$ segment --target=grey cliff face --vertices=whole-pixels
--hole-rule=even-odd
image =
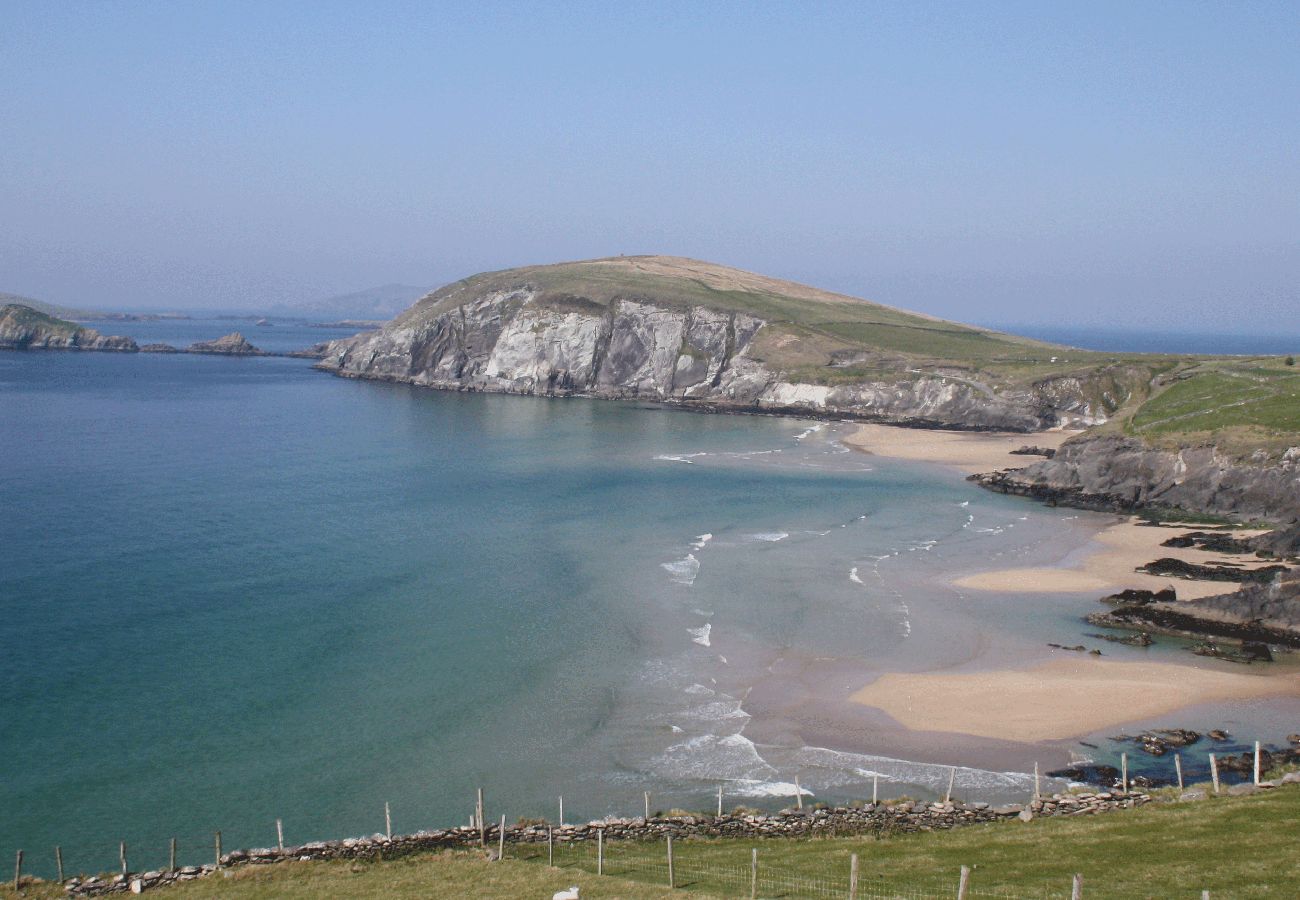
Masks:
[[[1135,439],[1110,435],[1072,440],[1062,445],[1053,459],[1041,461],[1017,471],[978,479],[990,488],[1078,505],[1123,510],[1146,508],[1168,508],[1285,523],[1300,519],[1300,449],[1294,447],[1273,465],[1243,464],[1222,455],[1212,446],[1169,450],[1152,448]]]
[[[332,343],[318,366],[344,376],[398,381],[437,388],[557,396],[579,395],[604,398],[641,398],[726,409],[848,416],[932,426],[1033,431],[1067,422],[1085,424],[1105,418],[1096,400],[1080,384],[1045,383],[1030,390],[1000,393],[977,380],[901,371],[896,378],[830,386],[795,381],[751,356],[754,341],[768,323],[751,315],[699,307],[671,308],[637,299],[620,299],[605,307],[576,297],[565,303],[541,302],[538,290],[525,286],[481,295],[435,315],[419,305],[381,329]]]

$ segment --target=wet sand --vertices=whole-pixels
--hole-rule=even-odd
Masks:
[[[1250,674],[1188,664],[1129,662],[1084,657],[1049,662],[1031,668],[962,673],[893,673],[884,675],[852,695],[853,702],[878,709],[912,730],[950,732],[993,739],[1029,742],[1069,739],[1133,720],[1170,713],[1197,703],[1276,697],[1300,697],[1300,676],[1293,672],[1282,674]]]

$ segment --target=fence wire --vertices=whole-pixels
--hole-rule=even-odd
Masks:
[[[834,872],[826,860],[811,860],[803,867],[786,859],[779,865],[768,864],[760,850],[756,880],[749,854],[732,862],[698,858],[698,852],[708,844],[692,847],[689,841],[674,843],[672,882],[677,889],[695,889],[749,898],[751,891],[764,900],[783,898],[846,898],[850,896],[849,860],[847,856]],[[953,900],[957,895],[959,872],[952,872],[946,877],[913,873],[885,880],[877,873],[861,872],[856,893],[857,900]],[[605,842],[602,874],[668,887],[669,869],[665,844],[645,842]],[[556,843],[550,851],[544,844],[507,846],[506,856],[544,865],[551,859],[556,867],[574,869],[594,874],[602,868],[594,841]],[[970,900],[1050,900],[1069,896],[1068,886],[1058,892],[1030,893],[977,888],[973,883],[964,895]]]

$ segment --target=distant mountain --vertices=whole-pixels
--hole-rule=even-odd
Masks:
[[[393,318],[430,292],[430,288],[399,284],[387,284],[380,286],[319,300],[303,302],[275,307],[271,311],[275,314],[334,319],[365,320],[385,320]]]

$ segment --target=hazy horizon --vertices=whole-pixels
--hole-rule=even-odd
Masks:
[[[266,310],[395,283],[438,286],[483,270],[628,253],[663,253],[701,258],[960,321],[1035,326],[1234,332],[1287,329],[1300,299],[1299,67],[1291,54],[1300,28],[1289,4],[1093,6],[1081,9],[918,7],[569,6],[546,10],[497,5],[447,11],[400,3],[371,7],[233,4],[59,6],[18,2],[0,9],[0,113],[10,125],[0,157],[0,290],[63,305],[115,309]]]

